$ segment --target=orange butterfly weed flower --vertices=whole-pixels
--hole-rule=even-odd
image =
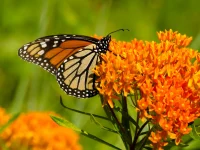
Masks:
[[[188,47],[193,37],[188,37],[177,32],[170,31],[159,32],[157,33],[159,42],[145,42],[134,39],[132,42],[124,42],[112,40],[110,44],[110,51],[102,55],[103,62],[96,67],[94,72],[99,77],[97,81],[99,82],[98,90],[104,97],[107,102],[113,107],[113,99],[119,99],[117,95],[123,93],[124,96],[127,96],[135,91],[135,89],[139,89],[141,94],[141,99],[137,100],[137,108],[140,114],[141,119],[145,119],[151,118],[153,124],[155,124],[157,128],[152,132],[150,138],[153,148],[161,150],[163,146],[167,145],[167,138],[175,139],[175,144],[179,144],[183,135],[188,134],[192,129],[188,127],[188,123],[192,122],[200,116],[200,54],[196,51]]]
[[[60,150],[64,149],[71,150],[80,150],[82,149],[79,143],[78,142],[79,136],[71,129],[66,128],[58,125],[50,118],[49,114],[53,114],[52,113],[42,112],[30,112],[25,114],[21,114],[9,127],[5,129],[3,133],[0,134],[0,139],[2,143],[5,143],[5,146],[11,150],[29,149],[36,150]],[[4,119],[4,115],[0,117]]]

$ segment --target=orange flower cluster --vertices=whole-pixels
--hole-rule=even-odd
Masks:
[[[140,67],[137,62],[141,61],[142,59],[142,52],[144,51],[145,45],[143,41],[139,41],[135,39],[133,41],[129,42],[124,42],[112,40],[110,43],[109,51],[110,49],[112,52],[108,51],[106,54],[102,54],[102,58],[103,60],[101,64],[95,68],[94,73],[99,77],[96,82],[99,82],[99,86],[97,88],[99,91],[104,97],[107,100],[111,107],[113,107],[113,103],[112,99],[117,99],[119,98],[115,95],[122,93],[127,97],[128,93],[133,93],[133,89],[135,86],[135,76],[139,69],[140,72]]]
[[[96,67],[95,74],[99,76],[99,85],[98,90],[106,99],[111,106],[113,106],[113,99],[117,99],[117,95],[122,93],[126,97],[129,93],[133,93],[135,89],[139,89],[141,94],[141,99],[137,101],[138,109],[141,118],[150,118],[157,128],[151,134],[150,139],[154,148],[161,150],[163,146],[167,145],[167,138],[175,139],[175,143],[179,144],[183,135],[189,133],[191,129],[188,127],[188,123],[193,121],[200,116],[200,54],[196,51],[188,47],[192,39],[192,38],[171,30],[158,33],[159,42],[147,42],[139,41],[135,39],[130,42],[117,42],[113,40],[110,45],[110,50],[113,52],[108,52],[102,56],[103,60],[102,64]]]
[[[82,149],[78,142],[78,140],[79,136],[72,130],[58,125],[50,118],[49,114],[55,114],[53,113],[35,112],[31,112],[29,113],[20,115],[9,127],[5,129],[3,133],[0,134],[0,137],[1,143],[5,143],[5,146],[11,150],[18,150],[22,149],[24,150],[26,149],[39,150],[80,150]],[[0,117],[3,118],[7,115],[2,115],[1,110],[0,112],[1,116]]]

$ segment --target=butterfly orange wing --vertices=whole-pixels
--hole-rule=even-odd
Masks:
[[[26,44],[20,48],[18,53],[21,58],[25,60],[36,64],[39,65],[46,70],[52,73],[52,74],[56,74],[57,69],[65,59],[69,57],[79,50],[91,44],[93,44],[98,41],[97,39],[90,37],[92,38],[87,37],[85,40],[81,38],[79,38],[83,36],[64,35],[61,35],[57,36],[49,36],[41,38],[27,44]]]

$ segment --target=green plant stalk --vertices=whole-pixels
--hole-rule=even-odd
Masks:
[[[110,121],[108,118],[94,114],[89,113],[78,110],[70,108],[71,107],[66,107],[68,106],[64,105],[61,95],[60,98],[60,104],[65,108],[69,110],[73,111],[77,113],[83,114],[84,115],[93,116],[97,118],[103,119],[109,121]]]
[[[120,135],[125,147],[126,147],[126,150],[129,150],[129,144],[127,143],[127,139],[128,139],[125,131],[118,119],[112,109],[108,103],[107,104],[103,106],[103,108],[107,116],[110,120],[114,126],[117,130]],[[101,99],[102,106],[104,104],[104,100],[102,95],[100,95]]]
[[[127,135],[130,140],[129,139],[128,143],[131,144],[132,137],[131,134],[129,121],[129,117],[127,104],[127,100],[125,96],[122,96],[122,125]]]
[[[139,132],[135,132],[135,136],[132,144],[130,150],[136,150],[136,146],[138,139],[141,134],[141,133],[144,128],[149,122],[149,120],[147,120],[141,127],[138,131]]]

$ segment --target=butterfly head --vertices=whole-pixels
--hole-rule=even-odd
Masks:
[[[111,35],[106,35],[108,36],[104,37],[100,40],[99,39],[98,46],[98,47],[102,52],[106,52],[108,50],[110,41],[111,41]]]
[[[110,33],[105,37],[104,37],[100,40],[98,42],[97,48],[99,48],[99,51],[102,52],[106,52],[108,50],[110,41],[111,41],[111,34],[112,34],[119,31],[125,31],[125,30],[129,31],[129,29],[120,29],[116,30]]]

